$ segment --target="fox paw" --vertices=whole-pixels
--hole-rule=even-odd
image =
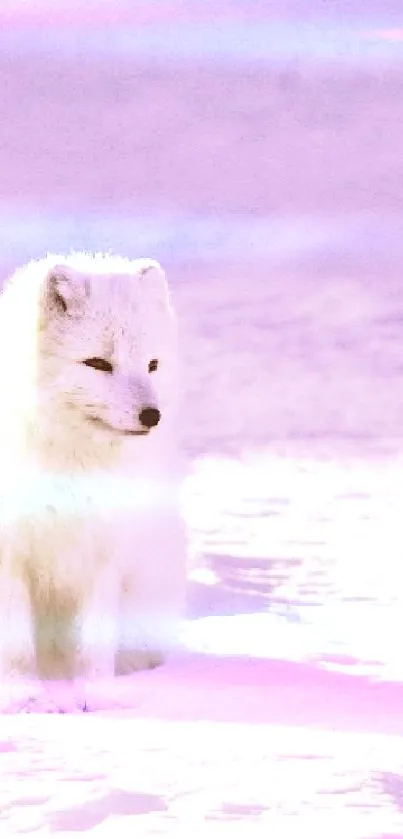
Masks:
[[[154,669],[160,666],[164,663],[165,657],[164,653],[154,650],[135,650],[119,649],[115,658],[115,675],[118,676],[128,675],[134,672],[149,669]]]

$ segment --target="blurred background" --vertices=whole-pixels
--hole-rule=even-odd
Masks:
[[[401,0],[283,0],[143,0],[57,0],[2,0],[0,15],[0,265],[2,278],[20,263],[45,252],[84,248],[159,258],[166,266],[181,324],[184,371],[183,446],[189,468],[187,513],[198,561],[188,643],[257,654],[314,659],[320,665],[402,673],[394,639],[402,631],[401,553],[403,389],[403,204],[403,27]]]

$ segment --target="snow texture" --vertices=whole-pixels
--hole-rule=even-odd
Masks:
[[[121,0],[3,1],[0,14],[2,113],[0,132],[0,262],[3,273],[46,251],[91,248],[160,258],[167,270],[181,322],[186,400],[183,415],[183,445],[190,471],[184,501],[195,562],[189,585],[189,610],[182,632],[183,652],[162,667],[93,690],[94,713],[38,713],[58,708],[55,685],[19,713],[0,716],[0,837],[160,837],[388,839],[403,838],[402,487],[403,460],[402,339],[402,182],[401,130],[403,103],[401,0],[318,2],[264,0]]]

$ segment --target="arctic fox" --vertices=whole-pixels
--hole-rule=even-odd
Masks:
[[[148,259],[131,261],[121,257],[80,253],[65,256],[49,256],[20,268],[5,285],[0,301],[0,678],[33,676],[40,680],[104,678],[158,665],[175,642],[177,626],[183,608],[186,579],[186,538],[178,501],[180,486],[176,441],[177,423],[177,366],[175,321],[164,273],[158,262]]]

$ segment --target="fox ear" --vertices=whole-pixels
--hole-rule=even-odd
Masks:
[[[88,279],[85,275],[75,271],[68,266],[62,265],[55,265],[50,270],[47,275],[45,283],[45,309],[50,313],[54,313],[62,316],[66,314],[72,314],[80,310],[89,294],[89,283]]]
[[[138,265],[138,273],[145,284],[151,289],[157,293],[161,300],[167,303],[169,302],[169,292],[165,272],[158,261],[144,258],[137,261]]]

